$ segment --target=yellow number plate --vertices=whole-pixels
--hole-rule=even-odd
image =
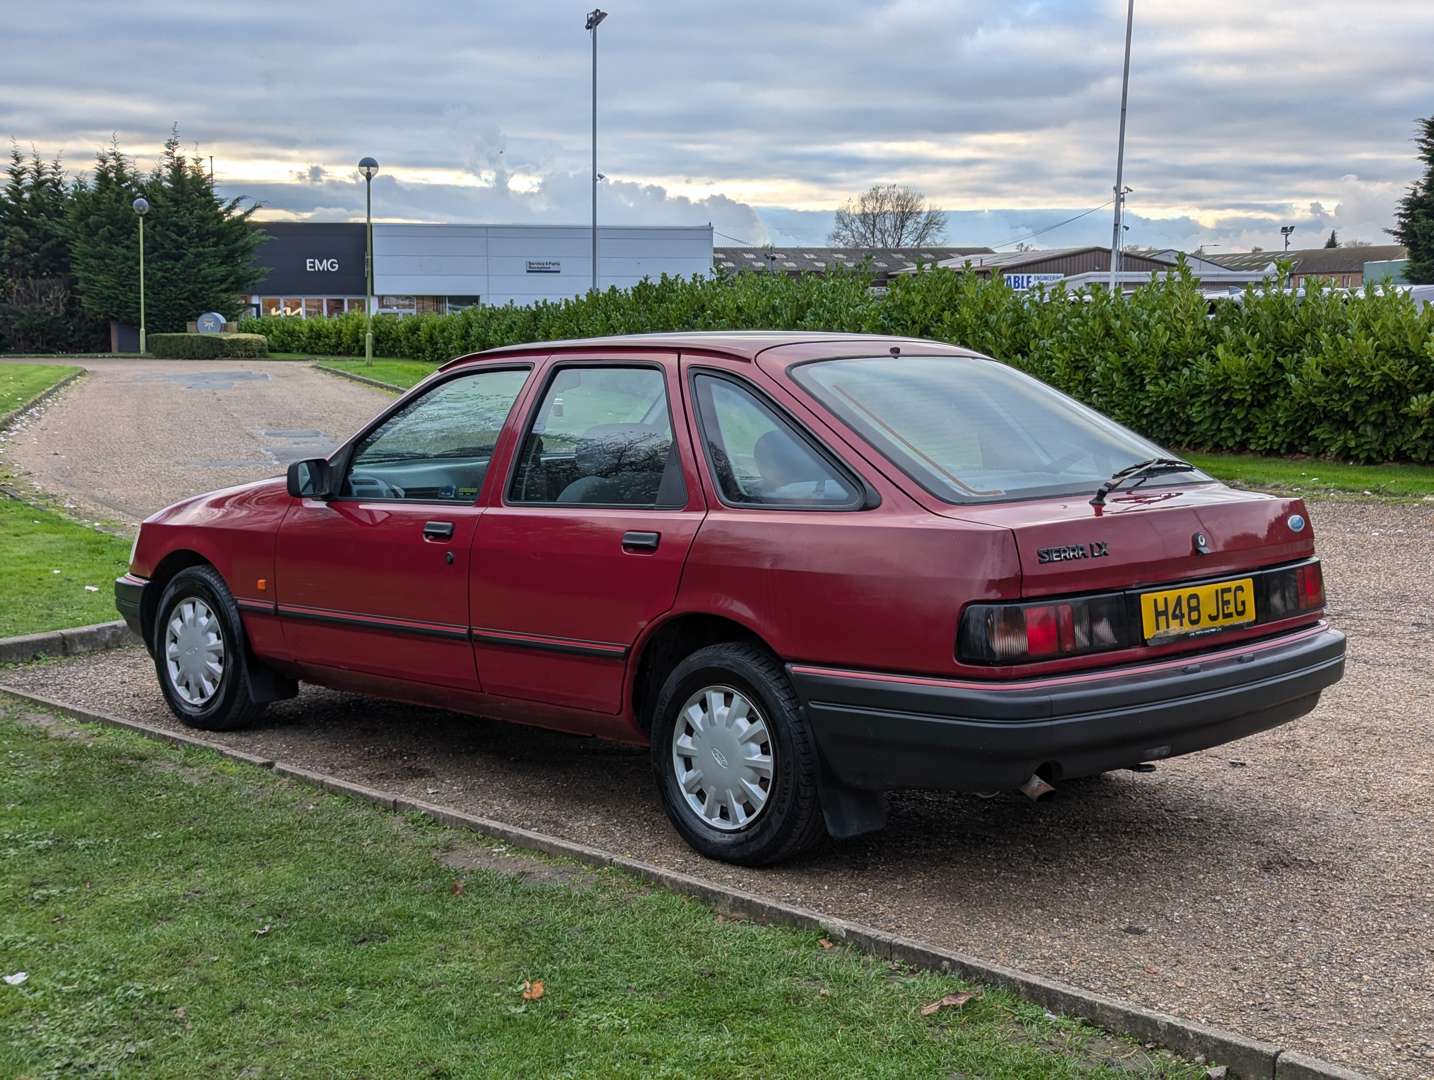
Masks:
[[[1142,594],[1140,598],[1144,637],[1149,642],[1215,629],[1239,626],[1252,623],[1256,617],[1252,578],[1246,578]]]

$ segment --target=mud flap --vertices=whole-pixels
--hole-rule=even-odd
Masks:
[[[246,675],[250,697],[257,704],[263,704],[295,697],[298,693],[299,685],[296,679],[276,672],[260,663],[250,652],[246,666]]]
[[[887,800],[885,792],[854,788],[840,782],[823,761],[819,769],[818,788],[825,825],[830,836],[837,839],[846,839],[877,831],[885,827],[887,820]]]

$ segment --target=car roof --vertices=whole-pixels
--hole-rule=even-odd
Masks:
[[[917,345],[928,349],[934,347],[953,354],[975,356],[980,354],[947,343],[912,337],[837,332],[758,330],[660,332],[569,339],[504,346],[459,357],[443,367],[494,356],[588,350],[596,348],[659,348],[669,351],[697,350],[722,353],[749,361],[768,349],[784,346],[820,344],[828,342],[848,344],[868,341],[876,352],[886,352],[894,345]]]

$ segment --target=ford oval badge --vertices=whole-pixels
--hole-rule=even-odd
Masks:
[[[1290,530],[1295,533],[1303,532],[1306,522],[1302,515],[1296,514],[1291,514],[1287,520],[1287,524]]]

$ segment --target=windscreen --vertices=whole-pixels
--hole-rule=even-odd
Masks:
[[[790,371],[798,383],[919,484],[945,502],[966,503],[1055,495],[1092,493],[1117,470],[1168,452],[1042,383],[998,362],[975,357],[913,356],[836,359],[798,365]],[[1150,477],[1145,486],[1210,481],[1202,472]]]

